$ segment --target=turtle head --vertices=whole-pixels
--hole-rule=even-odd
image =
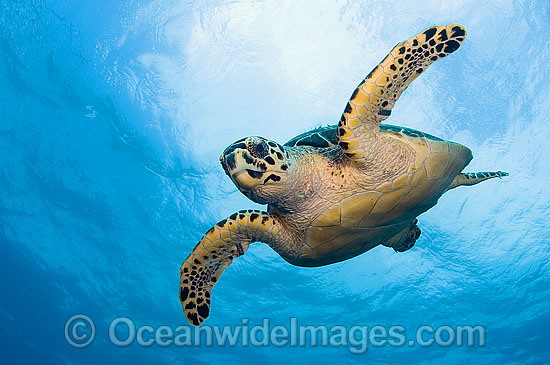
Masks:
[[[220,157],[220,161],[226,173],[240,190],[248,197],[257,203],[264,204],[271,202],[277,195],[287,188],[287,173],[290,165],[284,147],[277,143],[261,137],[253,136],[238,140],[226,148]]]

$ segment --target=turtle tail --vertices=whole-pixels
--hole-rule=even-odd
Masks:
[[[498,177],[499,178],[509,176],[509,173],[500,171],[495,172],[488,172],[466,173],[461,173],[456,176],[447,190],[449,190],[459,186],[469,186],[474,185],[486,180]]]

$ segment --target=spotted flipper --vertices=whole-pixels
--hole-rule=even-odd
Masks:
[[[339,122],[337,135],[339,140],[339,146],[346,155],[359,164],[365,163],[369,153],[368,146],[372,144],[372,139],[378,135],[380,123],[390,115],[395,102],[414,79],[420,75],[431,63],[450,54],[459,48],[466,35],[465,29],[461,25],[451,24],[451,25],[431,27],[409,39],[396,45],[393,49],[380,64],[376,66],[354,91]]]
[[[448,186],[447,191],[451,189],[455,188],[459,186],[469,186],[474,185],[486,180],[498,177],[499,178],[509,176],[509,173],[500,171],[495,172],[489,172],[467,173],[461,173],[456,176],[449,187]]]
[[[254,210],[244,210],[236,213],[218,223],[205,234],[182,265],[180,271],[180,292],[179,297],[187,320],[195,326],[199,325],[209,316],[211,300],[211,290],[223,272],[231,263],[233,259],[242,255],[247,251],[250,243],[255,241],[266,242],[273,242],[280,230],[280,226],[276,219],[268,213]]]

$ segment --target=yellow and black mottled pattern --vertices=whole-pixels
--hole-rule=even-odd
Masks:
[[[279,225],[276,219],[268,213],[255,210],[242,210],[219,222],[206,233],[182,265],[180,271],[181,278],[179,295],[186,317],[190,323],[196,326],[201,324],[209,315],[211,302],[211,290],[223,272],[231,263],[233,259],[244,254],[250,242],[264,240],[269,237],[275,237],[279,231]]]
[[[360,85],[355,89],[345,109],[338,126],[337,134],[342,151],[349,157],[359,163],[365,162],[363,144],[368,142],[368,133],[378,132],[379,124],[390,115],[395,102],[412,81],[417,77],[433,62],[448,55],[458,49],[466,36],[466,30],[460,25],[452,24],[444,26],[436,26],[429,28],[406,41],[398,44],[379,65],[374,68]]]

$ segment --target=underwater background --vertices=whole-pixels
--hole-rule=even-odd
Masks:
[[[0,348],[3,363],[61,363],[74,364],[119,363],[277,363],[301,360],[322,363],[550,363],[550,227],[550,137],[550,3],[546,1],[252,1],[39,1],[1,0],[0,11]],[[509,171],[509,177],[451,191],[418,220],[423,233],[412,250],[398,254],[383,245],[349,261],[318,268],[300,268],[289,265],[266,245],[257,244],[228,268],[213,292],[213,306],[206,325],[240,325],[245,317],[254,325],[269,317],[272,325],[288,325],[291,316],[310,326],[403,325],[410,334],[421,325],[483,325],[486,329],[485,347],[371,347],[362,355],[353,355],[347,347],[283,346],[116,347],[109,341],[108,326],[115,317],[129,317],[138,325],[188,325],[178,300],[179,267],[202,235],[216,222],[240,209],[261,208],[239,193],[220,167],[218,157],[226,146],[245,135],[260,135],[282,142],[313,127],[337,122],[353,89],[395,44],[430,26],[457,22],[465,26],[469,34],[459,51],[431,66],[400,98],[387,122],[420,130],[471,147],[475,157],[466,171]],[[97,329],[95,341],[85,349],[71,348],[64,336],[65,322],[76,313],[91,317]]]

